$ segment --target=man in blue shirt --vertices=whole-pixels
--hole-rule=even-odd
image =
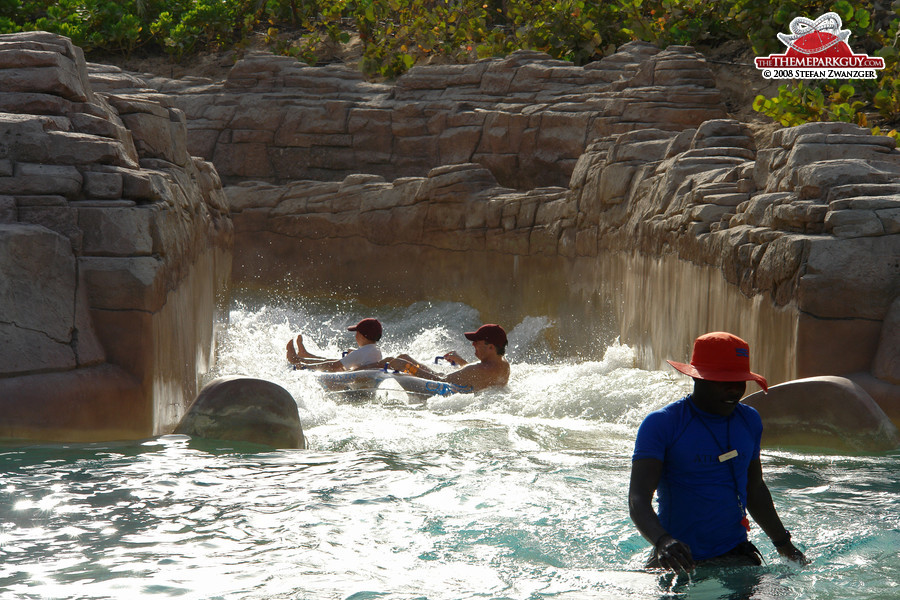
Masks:
[[[746,381],[753,380],[767,391],[767,380],[749,369],[749,345],[741,338],[725,332],[712,332],[696,338],[690,365],[668,361],[675,369],[694,378],[693,392],[684,398],[648,415],[639,428],[635,444],[629,493],[630,516],[640,532],[655,547],[646,566],[689,571],[698,563],[710,561],[714,564],[761,565],[759,550],[747,539],[748,513],[769,537],[780,554],[803,564],[807,559],[793,544],[776,511],[769,491],[763,479],[760,458],[761,420],[756,410],[740,403],[746,388]],[[651,502],[655,491],[658,497],[659,513],[654,512]]]

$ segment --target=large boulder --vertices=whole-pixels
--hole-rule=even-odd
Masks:
[[[792,381],[771,387],[767,393],[757,392],[744,399],[746,404],[755,408],[760,414],[764,423],[763,444],[769,446],[799,446],[858,452],[881,452],[900,448],[900,433],[885,413],[863,388],[846,378],[834,376],[821,376]]]
[[[174,433],[212,439],[257,443],[279,448],[306,448],[305,439],[302,431],[297,404],[289,392],[277,384],[264,380],[246,377],[234,376],[214,380],[203,388],[187,413],[176,428]]]

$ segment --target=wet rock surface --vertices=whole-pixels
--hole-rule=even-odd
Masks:
[[[763,148],[748,125],[729,118],[709,67],[694,49],[632,43],[599,62],[578,67],[529,51],[467,65],[416,67],[393,83],[371,83],[344,66],[309,67],[287,58],[252,53],[235,65],[226,80],[168,79],[85,62],[80,50],[59,36],[37,33],[0,36],[0,241],[9,256],[44,256],[38,262],[0,259],[0,328],[11,342],[0,349],[9,378],[111,363],[134,377],[152,416],[150,435],[177,423],[211,354],[212,326],[184,327],[213,321],[216,295],[231,281],[231,252],[237,257],[234,283],[304,280],[316,264],[339,284],[364,271],[386,277],[383,286],[402,285],[434,271],[458,287],[472,286],[461,273],[442,270],[446,256],[475,256],[487,264],[528,258],[551,266],[596,261],[596,280],[614,279],[629,303],[614,302],[622,341],[644,347],[651,358],[683,355],[700,328],[733,330],[765,353],[758,369],[789,378],[849,374],[883,406],[900,403],[896,302],[900,292],[900,155],[891,139],[845,123],[813,123],[778,131]],[[180,381],[178,399],[161,401],[154,379],[161,369],[165,381]],[[339,264],[347,245],[361,244],[372,264]],[[588,295],[591,276],[565,284]],[[30,306],[15,298],[38,298],[44,288],[52,296]],[[410,252],[431,267],[411,270]],[[710,299],[733,296],[726,310]],[[707,287],[684,294],[688,280]],[[658,291],[640,293],[651,279]]]
[[[57,395],[76,404],[91,403],[90,383],[93,379],[99,404],[108,389],[123,389],[120,419],[97,418],[97,435],[151,435],[169,430],[196,394],[199,374],[205,369],[211,353],[216,294],[223,292],[230,270],[232,223],[219,177],[211,163],[188,155],[184,113],[160,97],[121,96],[94,92],[82,51],[60,36],[39,32],[0,36],[0,278],[1,382],[16,394],[8,400],[34,407],[32,419],[21,419],[8,435],[40,436],[41,428],[65,439],[67,426],[90,429],[90,424],[67,412],[46,408],[57,403],[38,392],[43,387],[19,385],[13,379],[52,373],[58,383],[70,378],[72,385],[59,385]],[[187,328],[175,326],[179,318],[208,322]],[[80,440],[91,434],[72,432]]]
[[[205,385],[173,433],[217,440],[237,441],[268,445],[277,448],[306,448],[305,442],[296,401],[286,389],[272,382],[254,378],[234,376],[215,380]]]

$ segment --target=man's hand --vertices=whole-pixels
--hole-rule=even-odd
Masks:
[[[457,366],[463,366],[468,363],[455,351],[451,351],[441,357],[449,362]]]
[[[659,564],[664,568],[675,571],[683,571],[686,573],[694,569],[696,565],[689,547],[687,545],[668,534],[664,534],[656,543],[656,554]]]
[[[412,357],[407,354],[402,354],[394,358],[390,358],[386,359],[387,366],[393,370],[415,376],[421,376],[425,374],[424,372],[420,373],[423,367],[416,362]]]
[[[788,541],[787,543],[776,548],[777,552],[782,556],[801,565],[805,565],[809,564],[809,560],[805,556],[802,551],[795,547],[792,542]]]
[[[407,360],[400,357],[396,357],[394,358],[388,358],[386,361],[386,365],[391,369],[402,372],[405,369],[410,366],[410,362]]]

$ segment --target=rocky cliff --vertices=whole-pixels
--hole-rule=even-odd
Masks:
[[[140,438],[170,431],[198,391],[199,378],[211,360],[217,296],[221,299],[230,276],[232,226],[218,173],[210,163],[188,155],[185,115],[168,102],[131,95],[127,98],[93,91],[82,51],[64,38],[42,33],[0,36],[0,366],[0,436],[69,440]]]
[[[101,65],[88,66],[95,97],[119,127],[105,137],[125,147],[130,134],[138,165],[112,171],[146,173],[154,191],[165,181],[194,182],[177,174],[190,170],[225,181],[226,210],[217,187],[200,185],[190,228],[179,219],[146,227],[151,240],[190,257],[192,244],[226,248],[228,210],[234,222],[234,281],[241,285],[277,286],[312,293],[338,286],[360,296],[391,298],[449,297],[466,300],[499,322],[537,310],[557,317],[560,347],[584,347],[616,336],[639,347],[644,366],[657,367],[664,358],[688,359],[692,339],[704,330],[727,329],[749,340],[756,367],[774,383],[814,375],[850,375],[900,423],[900,155],[891,140],[847,124],[812,124],[779,131],[763,149],[746,126],[728,118],[705,59],[688,47],[657,48],[635,42],[602,61],[580,68],[529,51],[467,65],[415,68],[392,84],[366,82],[355,72],[339,66],[312,68],[282,57],[251,55],[237,63],[223,82],[138,75]],[[101,258],[147,259],[131,249],[92,251],[93,263],[63,231],[72,246],[101,348],[109,355],[125,322],[97,290],[159,289],[151,276],[104,280]],[[56,192],[67,205],[99,198],[84,191],[100,158],[76,165],[83,182],[67,194]],[[132,212],[163,200],[132,193],[124,174],[121,194],[106,190],[100,200],[134,202]],[[8,185],[27,181],[31,161],[6,154]],[[7,221],[23,221],[19,196],[0,207]],[[58,113],[74,131],[79,107]],[[111,352],[128,373],[141,373],[121,353]],[[97,238],[109,244],[116,236],[97,227]],[[161,153],[178,149],[181,162]],[[168,335],[164,326],[146,340]],[[16,81],[35,80],[25,72]]]
[[[728,119],[712,73],[703,57],[688,47],[658,48],[634,42],[607,59],[579,68],[530,51],[468,65],[414,68],[391,85],[368,83],[344,67],[311,68],[277,57],[252,56],[238,63],[223,83],[148,78],[148,85],[168,95],[188,116],[192,152],[212,160],[224,178],[236,229],[236,280],[246,283],[302,282],[303,289],[345,285],[361,293],[418,297],[446,295],[463,298],[502,320],[511,312],[556,307],[561,320],[592,321],[640,347],[643,364],[656,367],[667,357],[687,357],[698,332],[725,328],[749,339],[760,367],[775,383],[815,375],[851,375],[900,420],[900,342],[895,325],[900,307],[900,156],[891,139],[845,123],[819,123],[778,131],[763,149],[745,124]],[[574,326],[560,335],[581,346],[595,339],[595,328]]]

